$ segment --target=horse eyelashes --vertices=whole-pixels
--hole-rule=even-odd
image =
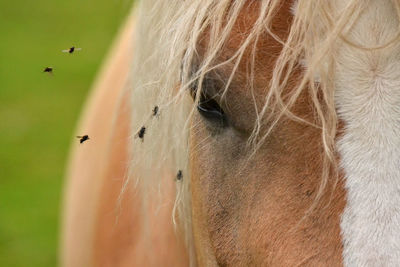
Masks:
[[[226,119],[226,115],[223,109],[218,102],[216,98],[209,95],[209,91],[217,91],[215,81],[205,78],[202,83],[202,88],[197,106],[197,109],[200,115],[205,119],[211,122],[217,123],[221,126],[226,126],[227,121]],[[190,93],[194,101],[198,93],[198,85],[195,81],[190,88]]]
[[[205,118],[209,120],[215,120],[221,123],[225,124],[226,122],[226,116],[224,111],[220,106],[216,100],[207,96],[202,94],[202,95],[197,106],[197,109],[201,115]]]

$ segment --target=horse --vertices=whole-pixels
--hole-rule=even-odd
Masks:
[[[78,128],[80,133],[91,136],[86,143],[73,145],[67,176],[60,261],[62,266],[397,266],[400,262],[400,123],[400,44],[400,1],[394,0],[141,0],[132,11],[92,92]]]

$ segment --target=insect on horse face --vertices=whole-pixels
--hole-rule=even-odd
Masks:
[[[156,107],[155,105],[152,111],[152,115],[153,117],[158,116],[159,116],[159,108],[156,104]]]
[[[283,46],[266,33],[259,38],[255,56],[253,86],[250,90],[248,68],[252,61],[252,48],[246,51],[224,97],[221,97],[232,72],[233,64],[226,64],[206,74],[202,87],[202,95],[197,107],[198,111],[193,117],[190,135],[190,154],[193,227],[197,257],[200,265],[245,266],[292,266],[302,261],[310,265],[335,265],[341,262],[341,243],[339,222],[344,200],[341,185],[330,195],[334,201],[329,202],[329,196],[320,200],[327,208],[313,211],[312,215],[303,217],[314,200],[308,193],[318,189],[322,167],[320,133],[317,129],[286,119],[280,120],[262,144],[256,151],[249,149],[248,142],[257,121],[257,113],[263,106],[275,61]],[[227,42],[216,60],[217,64],[233,56],[254,24],[259,14],[260,3],[249,1],[242,10]],[[285,40],[291,24],[291,1],[283,1],[272,23],[277,35]],[[293,112],[304,118],[313,118],[313,112],[309,96],[304,94],[293,108]],[[290,78],[289,85],[293,86],[299,79],[300,70]],[[199,43],[200,58],[205,52],[207,43]],[[261,135],[270,121],[261,120]]]
[[[144,141],[144,137],[146,132],[146,128],[144,125],[138,132],[136,136],[140,138],[142,141],[142,142]]]
[[[80,140],[80,144],[81,144],[86,141],[90,139],[88,135],[84,135],[82,136],[76,136],[79,140],[80,138],[79,142]]]

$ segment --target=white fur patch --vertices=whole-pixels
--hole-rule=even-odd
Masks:
[[[336,103],[340,119],[345,122],[345,129],[344,134],[337,146],[341,156],[341,166],[345,173],[347,196],[347,205],[342,216],[341,226],[344,245],[343,258],[345,266],[400,266],[400,45],[395,45],[388,49],[369,51],[357,49],[344,44],[338,51],[336,85]],[[395,9],[390,0],[366,1],[369,6],[357,22],[349,35],[349,39],[356,43],[372,47],[386,43],[396,36],[398,28],[398,20]],[[343,3],[348,0],[336,0]]]

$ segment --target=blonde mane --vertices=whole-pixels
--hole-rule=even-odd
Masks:
[[[268,34],[281,43],[283,48],[276,61],[271,81],[264,87],[268,89],[264,107],[259,112],[249,144],[255,152],[265,139],[279,120],[284,116],[302,123],[307,123],[320,129],[324,152],[324,160],[320,187],[316,200],[322,195],[329,179],[337,176],[335,145],[338,121],[334,101],[335,52],[339,46],[347,45],[363,49],[384,49],[399,40],[400,33],[389,43],[381,47],[367,47],[347,40],[346,36],[361,13],[371,0],[348,0],[346,6],[338,10],[334,0],[301,0],[295,4],[293,21],[287,40],[281,40],[271,28],[272,19],[279,9],[283,0],[261,0],[248,2],[260,3],[259,15],[252,29],[235,54],[224,62],[215,64],[215,59],[229,37],[231,30],[246,2],[241,0],[141,0],[138,9],[138,23],[136,31],[135,52],[129,88],[132,96],[132,151],[131,174],[144,196],[162,193],[161,183],[162,179],[174,179],[177,172],[182,171],[183,179],[176,182],[177,197],[175,202],[176,224],[185,231],[188,246],[192,245],[191,239],[189,141],[189,121],[196,105],[188,94],[188,89],[193,82],[197,82],[200,92],[203,79],[207,73],[225,64],[234,64],[231,76],[225,86],[225,92],[229,89],[229,85],[246,50],[250,48],[255,53],[256,49],[255,45],[262,34]],[[315,113],[315,120],[307,121],[295,115],[291,111],[301,93],[307,90],[311,97]],[[283,91],[288,85],[289,76],[303,63],[304,67],[299,83],[283,98]],[[198,56],[197,44],[207,29],[207,49],[198,65],[198,69],[193,73],[192,64]],[[273,121],[266,132],[260,130],[264,119]],[[135,136],[143,126],[147,128],[143,141]],[[400,14],[400,1],[392,0],[393,5]],[[159,116],[153,116],[152,111],[155,106],[159,106]],[[250,72],[250,82],[254,73]]]

